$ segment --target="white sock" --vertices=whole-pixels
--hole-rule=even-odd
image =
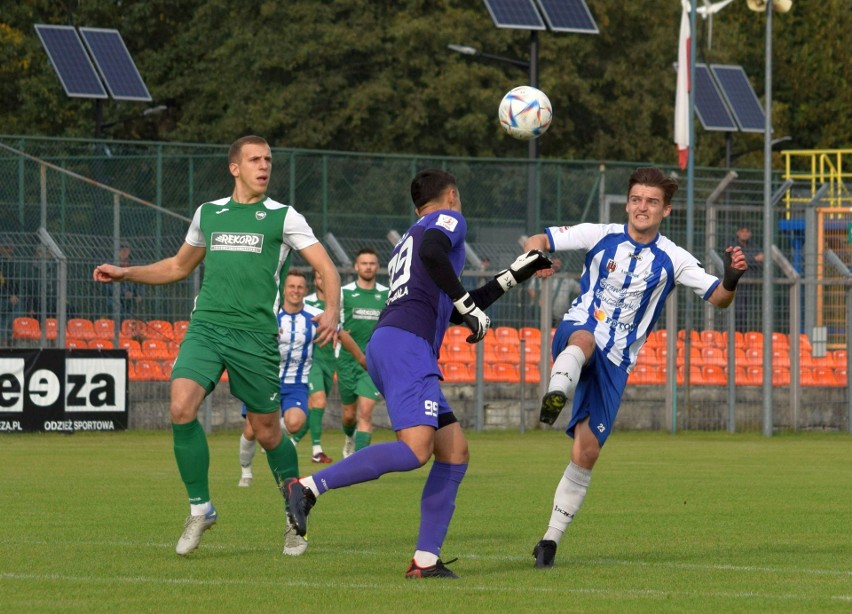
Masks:
[[[415,563],[418,567],[423,568],[434,566],[437,563],[439,556],[433,553],[425,551],[416,550],[413,558]]]
[[[312,448],[312,455],[316,455],[323,452],[323,449],[321,445],[313,445]]]
[[[240,464],[243,470],[243,477],[252,477],[251,465],[256,451],[256,441],[250,441],[246,439],[244,434],[241,434],[240,439],[239,454]],[[246,474],[246,469],[249,472]]]
[[[554,362],[551,372],[551,376],[547,392],[560,391],[564,393],[568,396],[575,388],[579,379],[581,370],[585,362],[585,356],[580,347],[573,345],[569,345],[558,355]]]
[[[300,478],[299,481],[303,487],[309,488],[317,498],[320,494],[312,476],[309,476],[304,478]]]
[[[591,470],[580,467],[572,462],[567,467],[557,487],[554,497],[554,503],[548,528],[543,538],[545,540],[551,540],[559,543],[565,530],[572,521],[582,504],[590,482]]]
[[[203,516],[212,511],[212,502],[208,501],[200,504],[191,504],[191,516]]]

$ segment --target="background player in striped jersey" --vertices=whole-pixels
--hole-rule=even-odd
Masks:
[[[196,210],[184,243],[176,255],[145,266],[118,267],[107,263],[95,267],[93,277],[96,282],[107,283],[123,281],[159,285],[182,281],[204,260],[205,272],[189,325],[172,372],[170,408],[176,462],[189,497],[190,511],[175,549],[178,555],[187,555],[199,546],[203,533],[217,522],[218,514],[211,501],[208,477],[210,463],[208,441],[197,416],[202,400],[215,388],[224,370],[228,370],[231,393],[247,405],[249,421],[259,443],[267,452],[267,461],[277,484],[284,480],[283,471],[294,463],[297,454],[291,442],[283,437],[280,429],[278,326],[276,319],[281,299],[281,285],[294,249],[313,267],[322,273],[329,296],[328,309],[317,318],[316,340],[321,344],[336,342],[339,314],[339,276],[333,263],[301,213],[266,196],[272,169],[272,153],[265,139],[253,135],[238,139],[229,148],[228,163],[235,186],[231,196],[201,204]]]
[[[310,429],[312,448],[311,459],[312,463],[327,464],[334,461],[326,455],[321,444],[323,419],[328,399],[333,385],[337,359],[335,349],[331,344],[315,347],[312,366],[308,379],[309,395],[308,400],[310,409],[308,417],[308,424],[303,426],[292,438],[294,443],[298,443]],[[324,312],[326,303],[321,273],[314,271],[314,280],[315,292],[305,297],[304,302]]]
[[[354,281],[341,287],[341,328],[354,340],[358,347],[351,351],[345,346],[341,348],[337,362],[338,384],[342,407],[342,427],[346,438],[343,450],[344,458],[370,444],[373,427],[372,422],[373,411],[380,394],[366,370],[364,351],[388,297],[388,288],[376,281],[379,265],[378,254],[370,247],[359,249],[355,257],[354,268],[358,278]]]
[[[456,494],[467,469],[468,449],[466,438],[439,386],[438,355],[448,321],[465,325],[470,329],[469,344],[483,340],[491,321],[482,310],[517,284],[530,278],[536,270],[550,266],[550,262],[542,252],[532,251],[519,257],[510,267],[478,289],[467,292],[458,279],[465,261],[466,222],[461,213],[461,201],[455,178],[443,170],[431,169],[418,172],[411,184],[411,196],[419,219],[397,243],[389,263],[390,296],[367,347],[367,362],[370,375],[387,400],[388,413],[398,441],[369,446],[307,478],[286,480],[284,487],[292,522],[301,535],[307,530],[307,515],[320,493],[375,479],[387,473],[414,470],[434,458],[421,498],[421,522],[416,550],[405,576],[409,578],[457,578],[438,557],[455,508]]]
[[[548,391],[542,401],[540,421],[553,424],[574,389],[573,412],[566,431],[573,439],[570,461],[557,487],[548,529],[533,551],[536,568],[553,567],[558,543],[583,502],[590,482],[591,472],[614,424],[628,375],[645,340],[660,315],[667,297],[679,285],[683,285],[713,305],[726,309],[733,301],[738,280],[747,269],[746,258],[739,247],[727,247],[724,254],[724,276],[722,281],[707,273],[696,258],[659,233],[661,222],[671,213],[672,199],[678,187],[677,182],[656,168],[638,168],[630,177],[626,203],[627,224],[588,224],[547,228],[545,233],[532,236],[525,242],[525,248],[553,251],[586,250],[585,263],[580,283],[584,292],[574,302],[557,328],[551,349],[554,360]],[[539,276],[548,276],[553,271],[542,271]]]

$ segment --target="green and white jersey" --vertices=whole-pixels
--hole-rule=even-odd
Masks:
[[[276,318],[281,300],[281,284],[289,267],[291,251],[304,249],[319,242],[303,216],[290,207],[268,198],[254,204],[241,204],[229,197],[200,205],[196,210],[185,240],[190,246],[206,248],[203,282],[192,313],[192,318],[236,329],[278,334],[278,326]]]
[[[386,303],[389,291],[388,287],[377,283],[374,289],[368,290],[359,287],[355,281],[341,287],[341,325],[343,329],[347,330],[362,350],[364,350],[371,336],[380,314]],[[346,350],[341,350],[341,357],[352,357]]]
[[[333,372],[334,368],[333,365],[336,360],[335,349],[333,343],[328,343],[323,346],[315,344],[314,351],[314,363],[320,363],[330,365]],[[305,304],[315,307],[321,311],[325,311],[325,301],[318,298],[317,292],[314,292],[303,299]]]

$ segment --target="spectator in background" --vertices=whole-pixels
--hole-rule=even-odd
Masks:
[[[1,244],[0,249],[0,347],[11,343],[13,320],[23,314],[24,305],[20,294],[20,287],[14,261],[14,246],[10,244]]]
[[[758,314],[760,309],[760,285],[745,282],[738,287],[736,299],[734,302],[736,331],[745,332],[757,327],[757,316],[748,314]],[[740,248],[745,256],[748,270],[745,274],[746,279],[758,279],[762,277],[763,273],[764,254],[757,246],[751,243],[752,231],[748,226],[743,224],[738,227],[732,245]]]
[[[141,305],[144,298],[144,290],[141,284],[126,281],[120,282],[120,302],[122,319],[137,319],[141,311]],[[132,266],[132,248],[127,243],[120,246],[119,255],[119,266],[124,267],[128,267]]]

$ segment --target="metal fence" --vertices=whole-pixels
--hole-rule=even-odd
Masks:
[[[146,263],[173,255],[183,242],[189,218],[199,203],[229,194],[233,186],[226,165],[227,147],[180,144],[99,142],[12,137],[0,139],[0,220],[0,260],[5,286],[0,324],[0,345],[67,345],[70,319],[113,322],[113,344],[121,344],[126,321],[183,323],[188,318],[200,281],[201,270],[184,282],[155,287],[102,286],[92,282],[92,267],[102,262]],[[778,204],[772,253],[763,262],[773,268],[773,304],[779,348],[789,360],[746,354],[745,335],[761,331],[761,275],[745,276],[739,295],[754,295],[746,312],[719,312],[685,294],[669,303],[659,326],[674,341],[664,354],[653,353],[651,374],[642,359],[631,377],[619,421],[622,428],[759,430],[764,419],[757,366],[774,371],[773,428],[850,430],[851,414],[847,372],[850,252],[840,233],[852,218],[817,195],[794,206]],[[407,190],[413,172],[428,165],[446,168],[458,177],[469,228],[469,268],[463,281],[471,287],[510,263],[520,250],[519,238],[548,225],[622,220],[627,178],[637,164],[539,160],[534,202],[527,201],[528,161],[361,155],[275,148],[271,196],[293,205],[305,215],[337,263],[344,280],[355,278],[347,262],[360,247],[372,246],[385,264],[392,248],[389,233],[406,229],[415,220]],[[515,368],[494,375],[495,355],[481,351],[468,362],[476,381],[451,383],[448,387],[470,401],[466,426],[483,427],[534,427],[538,396],[549,371],[547,349],[553,320],[552,306],[582,269],[582,253],[560,253],[564,272],[548,283],[518,289],[490,308],[494,327],[539,329],[538,359],[527,350],[502,357]],[[751,242],[762,246],[763,184],[761,172],[697,169],[691,212],[682,189],[661,232],[677,243],[690,246],[718,274],[718,253],[744,225],[753,229]],[[159,416],[151,421],[135,420],[136,427],[166,427],[164,382],[136,380],[130,398],[136,415],[143,407]],[[211,426],[239,425],[238,405],[222,386],[211,402],[221,409]],[[29,314],[39,322],[39,339],[14,339],[14,318]],[[724,343],[703,353],[708,330],[723,335]],[[695,235],[686,237],[687,214],[697,220]],[[533,207],[537,228],[525,229],[528,208]],[[10,287],[18,291],[16,305],[7,300]],[[489,260],[486,271],[471,266]],[[55,338],[47,325],[57,319]],[[832,360],[828,378],[826,355]]]

